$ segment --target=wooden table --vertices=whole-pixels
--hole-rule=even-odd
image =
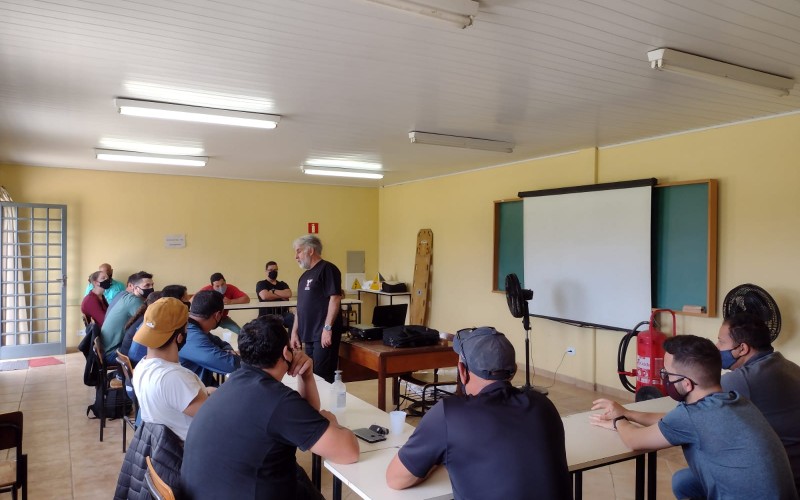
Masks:
[[[438,344],[432,346],[413,348],[395,348],[384,345],[382,340],[365,341],[342,339],[339,350],[340,362],[339,366],[343,371],[343,375],[347,375],[349,366],[357,365],[377,373],[378,383],[378,408],[385,411],[386,386],[385,382],[388,375],[394,378],[402,374],[422,370],[457,366],[458,356],[453,350],[450,342],[443,340]],[[396,406],[399,395],[397,384],[393,382],[392,401]]]

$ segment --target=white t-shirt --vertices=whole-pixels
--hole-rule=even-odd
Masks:
[[[184,441],[193,418],[182,412],[195,398],[200,390],[206,388],[196,374],[177,363],[170,362],[159,358],[148,359],[144,358],[135,367],[132,383],[140,405],[142,421],[165,425]]]

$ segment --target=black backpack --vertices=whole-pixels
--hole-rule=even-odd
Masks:
[[[117,419],[129,414],[132,409],[132,403],[125,393],[126,389],[124,385],[120,388],[110,388],[106,390],[105,409],[105,419]],[[86,413],[88,417],[91,411],[94,416],[88,418],[99,418],[103,396],[103,388],[100,381],[96,386],[96,393],[95,400],[92,404],[87,406]],[[111,372],[107,375],[109,381],[115,377],[115,373]]]
[[[85,385],[90,386],[97,386],[102,380],[100,373],[101,371],[101,366],[94,350],[94,344],[95,338],[99,336],[101,332],[100,328],[96,323],[92,322],[86,328],[84,336],[78,346],[78,350],[84,354],[86,361],[83,380]]]
[[[419,347],[435,345],[439,343],[440,337],[438,331],[421,325],[407,325],[385,328],[383,332],[383,343],[388,346],[400,348],[409,347]]]

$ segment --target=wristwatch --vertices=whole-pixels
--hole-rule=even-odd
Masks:
[[[627,421],[628,419],[624,416],[621,416],[614,418],[612,422],[613,428],[615,430],[617,430],[617,423],[618,421],[623,419]]]
[[[325,324],[323,329],[326,331],[330,331],[332,330],[332,326],[328,324]]]

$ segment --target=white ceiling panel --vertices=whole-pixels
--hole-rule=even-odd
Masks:
[[[655,48],[668,47],[796,79],[800,78],[800,3],[796,0],[661,0],[482,0],[473,25],[465,29],[363,0],[172,0],[168,1],[120,0],[0,0],[0,162],[73,168],[149,172],[231,178],[372,186],[395,184],[583,148],[601,146],[800,110],[800,88],[785,97],[775,97],[737,87],[649,69],[646,52]],[[280,114],[283,118],[275,131],[119,116],[113,100],[118,96]],[[109,143],[199,147],[210,160],[204,169],[141,165],[96,161],[94,149]],[[386,177],[379,182],[304,177],[299,165],[311,158],[348,159],[382,163]],[[515,142],[513,154],[410,144],[407,133],[413,130]]]

